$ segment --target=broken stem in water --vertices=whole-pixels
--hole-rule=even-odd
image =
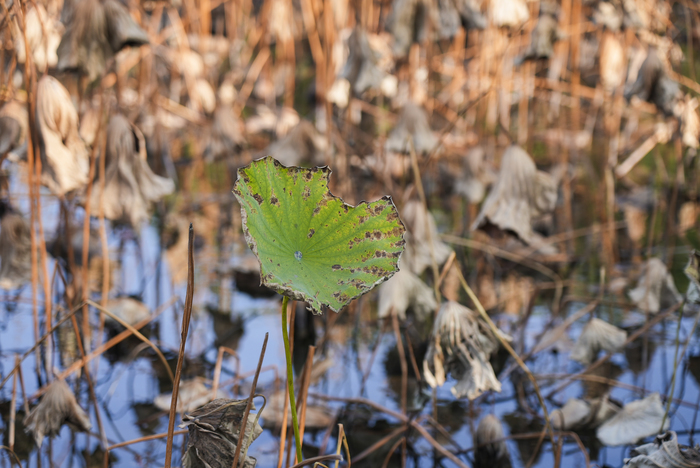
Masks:
[[[286,359],[287,375],[287,381],[289,392],[289,399],[291,411],[296,450],[296,457],[298,462],[303,462],[301,447],[301,441],[299,435],[299,429],[295,399],[293,379],[293,370],[289,339],[287,327],[287,310],[289,298],[284,295],[282,303],[282,329]]]

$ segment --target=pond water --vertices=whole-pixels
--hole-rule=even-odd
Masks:
[[[269,398],[283,387],[285,361],[280,326],[279,297],[253,297],[237,289],[234,279],[220,265],[235,265],[246,252],[239,242],[219,250],[204,238],[195,251],[195,305],[186,349],[187,359],[183,380],[197,376],[212,379],[219,345],[234,349],[241,361],[225,354],[222,369],[222,389],[230,398],[244,398],[248,394],[265,334],[270,334],[257,392]],[[395,336],[390,325],[382,325],[376,318],[376,296],[375,292],[338,315],[309,316],[299,307],[294,345],[297,383],[309,344],[317,345],[316,357],[331,364],[311,386],[310,392],[340,398],[365,398],[392,411],[401,411],[401,375]],[[110,445],[167,431],[167,414],[152,405],[156,396],[172,389],[159,359],[133,338],[91,363],[102,424]],[[164,258],[160,232],[152,225],[144,225],[137,235],[127,229],[110,227],[108,236],[112,260],[118,260],[112,295],[135,295],[153,310],[165,305],[165,310],[147,329],[149,338],[164,352],[174,369],[179,344],[185,281],[173,279],[171,263]],[[541,415],[536,397],[520,372],[511,372],[503,381],[502,393],[488,393],[473,402],[453,399],[450,380],[435,392],[437,419],[450,436],[430,430],[438,441],[473,466],[473,434],[480,419],[491,413],[502,419],[506,435],[540,433],[543,420],[525,409]],[[623,354],[616,354],[595,374],[621,382],[611,390],[611,397],[625,404],[653,392],[668,395],[674,360],[677,316],[655,326]],[[65,425],[59,436],[45,441],[40,451],[22,431],[23,410],[18,411],[16,453],[27,466],[102,466],[103,454],[97,434],[98,425],[84,379],[76,382],[74,375],[69,379],[83,408],[89,408],[93,434],[74,433]],[[15,357],[34,345],[31,296],[29,284],[18,293],[4,292],[0,298],[0,377],[13,368]],[[351,453],[356,456],[401,425],[390,415],[364,404],[335,401],[326,403],[310,397],[310,403],[326,405],[345,428]],[[692,344],[680,366],[674,397],[680,401],[671,406],[671,429],[678,432],[681,443],[692,444],[700,395],[700,347]],[[559,386],[565,376],[580,371],[582,366],[569,360],[567,352],[545,351],[529,362],[530,369],[538,378],[544,396]],[[516,316],[495,316],[500,326],[528,350],[534,347],[552,315],[545,301],[536,305],[522,330]],[[115,467],[162,466],[166,444],[163,438],[117,448],[111,452],[110,464]],[[270,419],[264,411],[260,419],[265,430],[248,451],[262,467],[277,467],[280,430],[265,422]],[[456,466],[441,456],[415,431],[408,432],[407,467]],[[600,466],[621,467],[631,447],[602,447],[592,432],[579,434],[592,462]],[[411,370],[407,388],[409,414],[416,419],[433,414],[432,393],[425,383],[416,380]],[[337,432],[333,423],[330,429],[307,429],[304,439],[306,457],[334,452]],[[546,401],[550,412],[572,397],[593,396],[605,390],[605,382],[575,381]],[[507,440],[513,466],[524,467],[531,459],[538,436]],[[561,466],[582,468],[586,464],[579,445],[570,438],[564,439]],[[42,197],[44,228],[48,234],[57,230],[60,207],[54,198]],[[23,383],[28,396],[39,390],[33,353],[22,362]],[[8,445],[8,420],[13,380],[0,389],[3,445]],[[602,305],[597,315],[619,325],[635,315],[618,305]],[[354,466],[381,466],[398,435],[374,453]],[[547,440],[532,466],[551,467],[555,462],[551,447]],[[681,323],[680,343],[685,344],[694,322],[694,314],[687,313]],[[424,327],[409,318],[401,327],[414,337],[425,336]],[[568,301],[562,315],[568,316],[586,305],[584,300]],[[184,436],[175,436],[174,466],[179,466]],[[569,338],[575,341],[587,319],[582,317],[568,331]],[[59,343],[54,342],[54,360],[57,371],[64,370]],[[419,368],[426,344],[417,342],[415,346]],[[27,198],[17,197],[15,205],[27,215]],[[100,322],[96,310],[89,315],[94,331]],[[14,180],[12,193],[22,193],[22,181]],[[386,466],[401,466],[398,451]],[[681,265],[688,252],[680,248],[675,251]],[[54,294],[59,298],[63,289],[57,280]],[[0,466],[11,466],[8,457],[1,456]],[[75,225],[83,227],[79,209]],[[48,269],[53,272],[56,261],[49,259]],[[243,376],[233,387],[232,377]]]

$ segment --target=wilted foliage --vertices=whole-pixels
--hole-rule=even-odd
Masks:
[[[621,351],[627,337],[626,332],[600,319],[593,318],[585,326],[572,352],[570,357],[574,360],[586,365],[596,360],[598,352],[603,351],[612,353]]]
[[[86,432],[90,430],[91,426],[89,417],[77,403],[75,396],[64,380],[54,380],[49,386],[39,404],[33,408],[24,421],[26,431],[32,433],[36,442],[37,446],[41,447],[45,436],[52,437],[58,435],[63,424],[68,424],[76,430]]]
[[[449,301],[442,304],[435,320],[427,353],[423,365],[424,374],[429,384],[434,387],[443,385],[448,374],[459,382],[451,389],[456,398],[466,398],[473,400],[487,390],[501,391],[501,384],[495,375],[489,360],[490,356],[498,350],[499,340],[491,331],[477,313],[453,301]],[[499,338],[509,340],[508,336],[502,333]]]
[[[182,459],[183,468],[231,468],[237,444],[241,444],[241,459],[243,468],[255,468],[256,460],[251,457],[244,456],[247,451],[249,440],[254,440],[262,433],[262,429],[253,417],[249,417],[244,433],[240,433],[244,410],[246,409],[247,400],[229,400],[220,398],[200,407],[189,414],[184,415],[182,427],[186,427],[190,433],[186,451]]]
[[[121,115],[117,114],[112,117],[107,128],[107,137],[105,161],[105,178],[104,193],[100,189],[100,184],[96,183],[89,201],[92,213],[98,213],[102,204],[105,218],[120,221],[126,221],[136,228],[147,218],[152,204],[174,191],[175,187],[172,181],[154,174],[146,161],[146,150],[144,137],[140,130]]]
[[[16,289],[31,280],[31,235],[29,225],[22,215],[17,212],[8,202],[0,202],[0,288],[7,289]]]

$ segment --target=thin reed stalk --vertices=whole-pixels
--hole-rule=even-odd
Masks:
[[[192,311],[193,294],[194,286],[194,259],[193,250],[194,232],[191,222],[189,227],[188,250],[188,268],[187,287],[184,311],[182,322],[181,339],[176,370],[173,382],[173,388],[170,407],[168,425],[166,448],[165,468],[170,468],[171,464],[173,444],[173,437],[177,404],[179,393],[179,387],[185,354],[185,349],[189,328]]]

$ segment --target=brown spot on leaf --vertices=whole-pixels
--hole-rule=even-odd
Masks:
[[[309,198],[310,194],[310,187],[308,186],[307,185],[304,189],[303,194],[303,198],[305,201]]]
[[[278,206],[279,204],[279,200],[274,196],[272,196],[270,200],[270,203],[273,205]]]
[[[335,270],[339,270],[341,269],[341,265],[337,264],[336,264],[332,266],[332,269]]]
[[[258,204],[262,204],[263,200],[263,198],[258,194],[254,194],[253,197],[257,202]]]
[[[308,234],[307,236],[308,238],[312,238],[315,233],[315,230],[314,229],[310,229]]]

